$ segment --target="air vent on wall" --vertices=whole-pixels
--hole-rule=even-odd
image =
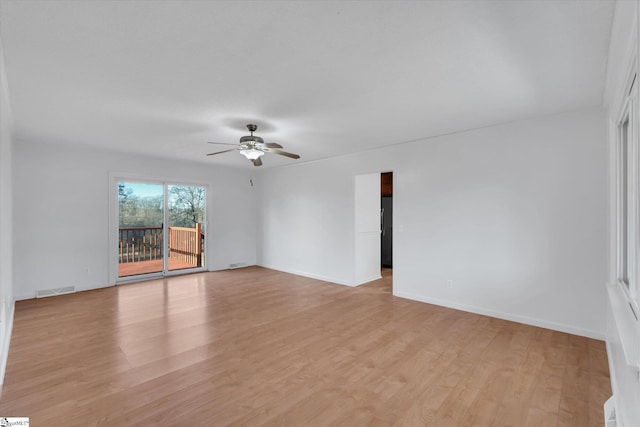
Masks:
[[[68,286],[66,287],[43,290],[38,290],[36,294],[36,298],[40,298],[53,296],[72,293],[75,293],[75,286]]]

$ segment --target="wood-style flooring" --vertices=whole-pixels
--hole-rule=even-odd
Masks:
[[[17,303],[6,376],[0,404],[0,416],[28,416],[32,426],[182,426],[262,425],[283,426],[555,426],[603,426],[603,403],[611,394],[604,342],[403,299],[391,295],[391,274],[387,270],[382,279],[356,289],[257,267],[229,271],[195,274]]]
[[[118,263],[118,276],[121,277],[143,274],[162,272],[164,267],[164,261],[161,259],[157,260],[141,261],[134,262]],[[168,270],[171,271],[192,268],[195,266],[179,259],[169,258],[168,261]]]

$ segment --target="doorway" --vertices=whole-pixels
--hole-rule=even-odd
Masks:
[[[355,223],[354,250],[355,254],[354,263],[354,286],[380,279],[380,241],[381,237],[380,222],[380,173],[375,173],[355,175]]]
[[[354,259],[354,282],[355,287],[366,283],[370,286],[392,294],[393,238],[393,172],[378,172],[359,175],[355,175],[355,195],[354,202],[355,208]]]
[[[381,183],[381,206],[380,210],[381,228],[381,267],[384,268],[392,269],[393,265],[393,247],[392,243],[393,239],[393,172],[380,173]]]
[[[206,187],[200,186],[184,185],[123,180],[117,180],[118,198],[117,209],[118,213],[117,270],[117,278],[119,282],[166,275],[172,272],[189,272],[202,270],[205,266],[205,249]]]

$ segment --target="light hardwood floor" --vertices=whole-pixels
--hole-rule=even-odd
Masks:
[[[602,426],[602,405],[611,393],[605,347],[603,342],[398,298],[391,295],[389,270],[383,279],[355,289],[256,267],[236,270],[183,276],[44,299],[18,302],[0,411],[0,416],[29,416],[32,426],[48,426],[263,425],[304,426],[325,425],[478,426]]]
[[[118,266],[118,276],[121,277],[143,274],[162,272],[164,267],[164,261],[160,259],[158,260],[154,260],[133,262],[119,263]],[[168,270],[171,271],[190,268],[194,268],[194,265],[178,259],[170,258],[168,260]]]

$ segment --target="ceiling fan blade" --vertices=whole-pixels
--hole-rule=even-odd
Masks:
[[[213,142],[207,142],[211,144],[222,145],[227,145],[234,146],[238,144],[235,144],[229,143]]]
[[[237,149],[238,148],[235,148],[231,149],[218,152],[215,152],[207,154],[205,155],[210,156],[220,154],[232,151],[236,151]]]
[[[267,148],[272,148],[279,149],[283,148],[280,144],[274,143],[264,143],[263,146]]]
[[[291,153],[276,149],[267,149],[269,150],[264,150],[270,152],[291,158],[295,159],[299,159],[300,157],[299,155],[292,153]]]
[[[261,166],[262,164],[261,158],[258,158],[254,160],[253,161],[254,166]]]

